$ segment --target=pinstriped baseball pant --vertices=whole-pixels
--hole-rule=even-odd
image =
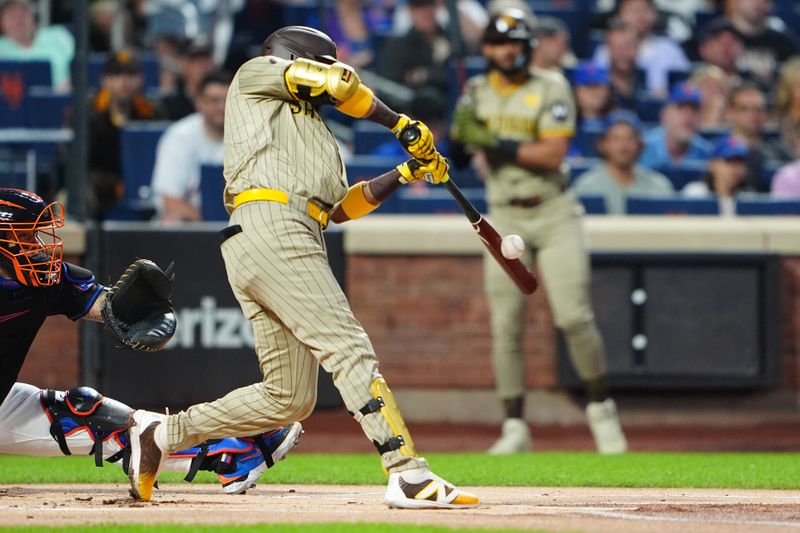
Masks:
[[[169,450],[188,447],[208,439],[257,434],[306,418],[313,410],[316,400],[318,364],[330,372],[348,410],[355,414],[371,399],[370,384],[378,375],[378,361],[368,336],[353,315],[345,296],[330,269],[321,229],[305,212],[274,202],[258,201],[244,204],[235,210],[230,224],[239,224],[243,230],[223,243],[222,250],[229,281],[245,315],[253,326],[256,352],[263,377],[263,382],[236,389],[216,401],[195,405],[167,419]],[[365,415],[360,421],[363,431],[371,441],[382,444],[394,435],[381,413]],[[426,465],[423,458],[409,459],[396,450],[381,455],[384,467],[395,471]]]

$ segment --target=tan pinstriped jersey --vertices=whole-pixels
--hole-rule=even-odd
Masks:
[[[575,125],[575,105],[570,85],[561,73],[534,68],[528,80],[520,85],[502,87],[499,81],[499,74],[495,72],[473,78],[468,81],[463,99],[475,106],[478,118],[486,123],[490,130],[503,138],[519,141],[533,141],[549,137],[573,137]],[[509,158],[490,154],[489,159],[491,174],[486,186],[487,202],[496,205],[506,205],[511,198],[550,197],[558,195],[566,183],[567,177],[563,171],[551,173],[538,173],[512,163]]]
[[[347,182],[338,146],[334,137],[311,104],[293,100],[285,86],[284,73],[290,62],[279,58],[264,56],[252,59],[241,66],[234,78],[228,93],[225,112],[224,144],[225,207],[231,213],[233,196],[252,187],[274,189],[305,198],[314,197],[330,205],[338,203],[346,194]]]

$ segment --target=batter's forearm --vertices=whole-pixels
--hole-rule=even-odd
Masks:
[[[401,186],[400,173],[396,168],[384,174],[365,182],[361,182],[352,186],[340,204],[330,215],[330,219],[336,223],[341,223],[364,216],[375,209]]]

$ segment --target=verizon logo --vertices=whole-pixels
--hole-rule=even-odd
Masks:
[[[177,348],[190,349],[194,348],[217,349],[230,349],[250,347],[254,346],[252,327],[239,308],[219,308],[216,299],[210,296],[206,296],[201,299],[199,308],[183,308],[176,310],[178,322],[175,335],[166,348]]]

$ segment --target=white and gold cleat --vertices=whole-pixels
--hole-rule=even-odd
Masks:
[[[164,415],[142,410],[137,410],[130,416],[131,423],[129,429],[131,452],[130,464],[128,473],[131,484],[131,494],[135,500],[150,501],[152,497],[153,489],[158,479],[159,473],[167,455],[156,444],[154,435],[156,427],[164,421]]]
[[[433,473],[426,467],[409,470],[390,474],[385,501],[390,508],[409,509],[460,509],[477,507],[479,503],[479,498],[471,493],[461,490]]]

